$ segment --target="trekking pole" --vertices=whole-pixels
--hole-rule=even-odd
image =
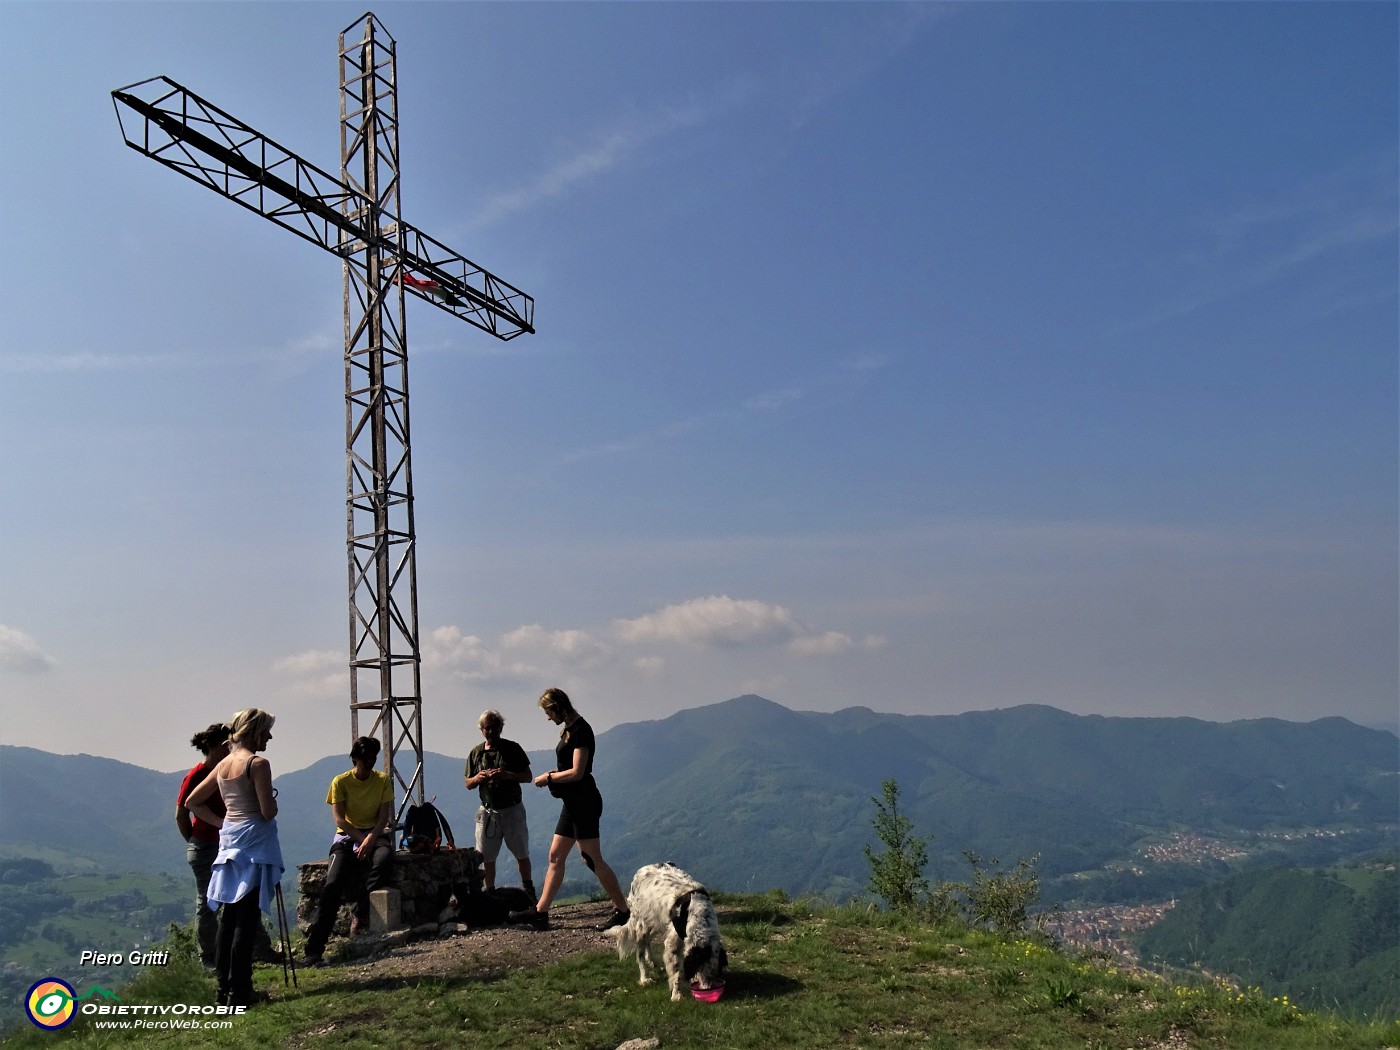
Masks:
[[[288,950],[285,914],[280,882],[275,885],[275,897],[278,909],[279,951],[284,971],[284,985],[288,984]]]
[[[282,950],[284,974],[284,986],[287,982],[289,967],[292,986],[299,988],[296,975],[295,963],[292,953],[290,938],[290,930],[280,881],[275,888],[275,893],[279,918],[279,934],[282,944]]]

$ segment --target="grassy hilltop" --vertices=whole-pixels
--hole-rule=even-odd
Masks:
[[[637,987],[635,965],[604,950],[537,967],[480,967],[471,951],[473,935],[456,939],[451,964],[428,976],[386,978],[354,963],[302,974],[300,990],[285,989],[280,968],[259,967],[258,984],[273,996],[223,1030],[100,1031],[84,1016],[62,1031],[12,1030],[6,1044],[15,1047],[127,1045],[186,1048],[263,1046],[360,1048],[409,1046],[427,1048],[614,1048],[632,1039],[656,1039],[664,1050],[926,1047],[948,1050],[1203,1050],[1208,1047],[1235,1050],[1376,1050],[1400,1046],[1400,1023],[1372,1024],[1303,1012],[1285,999],[1209,985],[1178,985],[1052,949],[1036,938],[994,936],[959,923],[936,925],[863,907],[791,902],[776,894],[719,897],[731,965],[727,993],[719,1004],[671,1003],[663,986]],[[148,971],[120,993],[123,1003],[212,1002],[213,984],[192,960],[174,959],[169,967]]]

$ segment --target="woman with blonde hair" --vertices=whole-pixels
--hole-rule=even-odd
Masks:
[[[595,744],[594,731],[576,710],[564,690],[550,688],[540,697],[539,705],[549,719],[562,728],[556,750],[556,768],[533,779],[537,787],[544,788],[561,801],[561,812],[548,855],[548,867],[539,899],[535,907],[510,914],[511,921],[541,929],[548,928],[548,910],[563,881],[568,854],[576,844],[585,864],[595,875],[615,907],[614,913],[601,929],[624,925],[630,917],[627,901],[615,874],[601,855],[599,823],[603,807],[603,800],[592,775]]]
[[[284,869],[275,817],[278,811],[269,761],[258,755],[271,741],[274,716],[255,707],[237,712],[230,721],[229,753],[205,780],[186,797],[185,804],[195,816],[219,829],[219,850],[212,869],[207,896],[209,903],[220,905],[215,962],[219,1004],[248,1006],[253,1001],[252,966],[257,929],[262,923],[262,911],[272,911],[276,889]],[[226,810],[222,815],[208,805],[217,789]]]

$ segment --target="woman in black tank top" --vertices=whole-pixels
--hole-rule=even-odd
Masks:
[[[540,698],[539,705],[549,720],[562,727],[556,751],[556,768],[534,779],[535,786],[548,790],[561,801],[561,811],[549,852],[548,867],[538,902],[533,909],[510,913],[512,921],[540,928],[548,927],[548,910],[563,881],[568,854],[576,845],[585,864],[595,875],[616,909],[600,930],[625,924],[629,917],[627,901],[615,874],[601,855],[599,824],[603,806],[602,798],[592,774],[596,742],[592,728],[574,708],[567,694],[558,689],[548,689]]]

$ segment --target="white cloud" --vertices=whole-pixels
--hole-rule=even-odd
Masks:
[[[871,635],[858,642],[845,634],[835,631],[826,631],[819,634],[813,634],[793,639],[788,648],[795,654],[804,656],[815,655],[830,655],[844,652],[858,648],[869,650],[882,648],[889,643],[886,638]]]
[[[564,659],[570,662],[587,664],[594,663],[608,655],[607,649],[592,637],[588,632],[574,629],[550,631],[536,624],[519,627],[503,636],[501,642],[503,649],[530,650]]]
[[[297,675],[315,674],[344,666],[348,669],[348,658],[346,653],[336,650],[306,650],[278,660],[273,665],[273,671],[280,674]]]
[[[635,619],[614,621],[614,629],[625,641],[665,641],[704,646],[712,645],[729,646],[761,644],[788,639],[800,633],[802,629],[786,608],[758,601],[733,599],[727,596],[710,596],[670,606]]]
[[[342,650],[303,650],[275,661],[272,666],[273,672],[291,680],[281,690],[282,694],[293,699],[322,700],[347,697],[349,692],[349,671],[347,654]]]
[[[477,228],[487,226],[544,202],[565,196],[577,186],[624,164],[646,146],[679,130],[704,123],[746,100],[752,88],[742,79],[717,86],[710,99],[657,107],[645,114],[630,114],[618,120],[613,127],[523,186],[491,197],[474,215],[470,225]]]
[[[1388,157],[1368,159],[1288,188],[1269,200],[1248,202],[1227,213],[1202,217],[1196,243],[1174,266],[1182,276],[1182,290],[1172,299],[1115,329],[1114,334],[1122,334],[1189,315],[1201,309],[1268,285],[1325,256],[1360,247],[1393,244],[1399,224],[1392,159]],[[1391,286],[1376,290],[1393,295]]]
[[[664,671],[666,663],[664,657],[654,656],[639,657],[632,662],[632,667],[640,673],[649,676],[658,676]]]
[[[886,644],[884,639],[871,636],[860,642],[841,632],[816,628],[800,621],[784,606],[753,600],[734,599],[721,594],[683,602],[634,619],[621,619],[614,622],[613,629],[622,640],[630,642],[669,642],[704,647],[725,647],[760,646],[786,643],[788,650],[798,656],[831,655],[859,648],[874,649]]]
[[[537,681],[546,675],[545,669],[523,660],[508,659],[499,647],[493,648],[474,635],[466,635],[456,626],[448,625],[433,629],[422,644],[423,668],[445,674],[452,678],[475,683]]]
[[[559,465],[568,466],[590,460],[641,453],[695,434],[705,434],[745,425],[751,417],[769,417],[787,411],[818,411],[824,406],[844,400],[864,389],[873,375],[889,366],[892,359],[885,354],[859,353],[852,357],[832,362],[786,385],[749,394],[738,401],[711,409],[647,430],[571,450],[560,458]]]
[[[346,670],[296,681],[282,689],[282,694],[296,699],[317,700],[324,700],[349,697],[349,675],[347,666]]]
[[[790,650],[799,655],[825,655],[847,651],[856,644],[848,635],[834,631],[827,631],[822,633],[793,639],[789,646]]]
[[[28,633],[0,624],[0,669],[27,674],[40,674],[53,670],[58,665],[54,659],[42,651],[37,642]]]

